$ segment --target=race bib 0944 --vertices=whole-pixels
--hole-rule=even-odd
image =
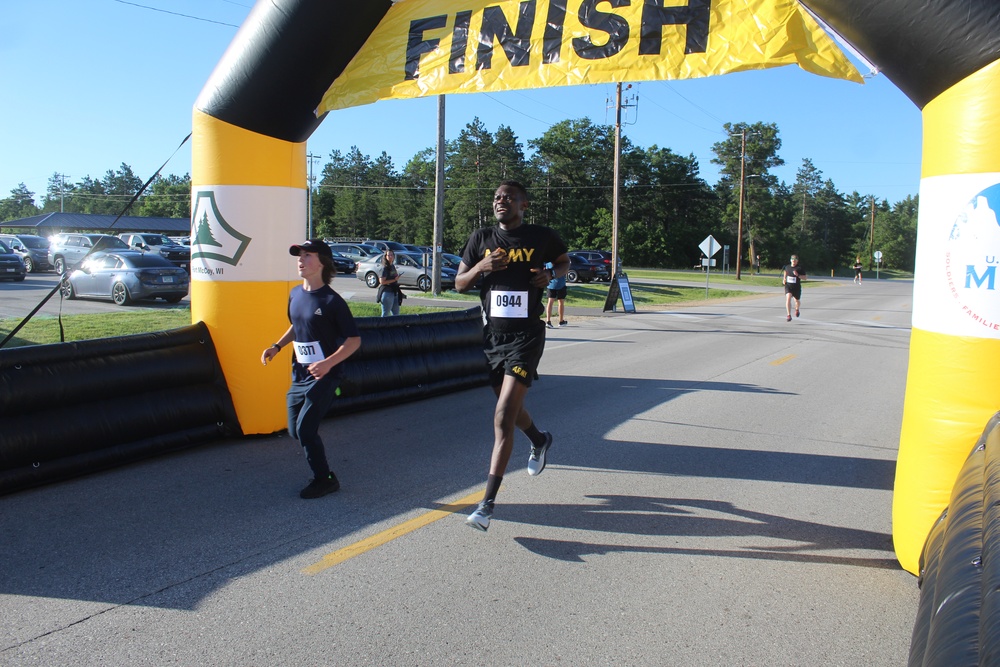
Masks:
[[[491,293],[491,306],[490,313],[491,317],[518,319],[528,318],[528,295],[527,291],[517,291],[493,290]]]

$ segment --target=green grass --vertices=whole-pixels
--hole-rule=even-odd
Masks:
[[[191,322],[190,308],[185,305],[172,308],[151,310],[124,310],[120,312],[93,314],[63,315],[62,320],[66,343],[70,342],[168,330],[188,326]],[[4,348],[56,343],[60,343],[59,322],[54,316],[34,316]],[[357,317],[380,317],[381,309],[377,304],[362,302],[348,302],[352,312]],[[4,339],[20,322],[19,318],[0,319],[0,340]],[[442,309],[416,306],[403,306],[403,314],[415,314],[423,312],[434,312]]]
[[[722,284],[768,286],[781,285],[780,274],[776,272],[757,275],[752,275],[748,272],[741,272],[741,280],[736,280],[735,271],[724,273],[720,271],[713,270],[708,278],[710,286]],[[642,279],[650,279],[704,283],[706,279],[706,273],[701,271],[687,271],[652,269],[630,269],[625,272],[631,280]]]
[[[741,271],[741,280],[736,280],[735,271],[731,270],[725,274],[720,271],[713,269],[709,280],[711,284],[756,285],[768,286],[781,285],[780,271],[765,269],[761,275],[754,275],[747,271]],[[645,278],[665,280],[705,282],[706,276],[704,272],[696,270],[685,271],[679,270],[651,269],[630,269],[626,271],[630,279]],[[898,279],[912,279],[913,274],[901,271],[881,269],[879,273],[879,279],[885,280]],[[853,270],[848,268],[834,272],[837,278],[854,278]],[[829,271],[810,274],[810,280],[819,281],[830,276]],[[865,280],[875,280],[875,272],[864,270],[863,275]]]
[[[188,326],[191,322],[190,309],[186,305],[161,309],[124,309],[120,312],[95,314],[65,315],[62,318],[65,341],[69,342],[161,331]],[[660,307],[705,300],[705,287],[684,287],[633,283],[631,285],[633,300],[637,307]],[[60,343],[59,322],[51,316],[36,316],[4,347]],[[566,305],[574,307],[602,309],[609,290],[608,283],[569,284]],[[668,280],[704,280],[704,274],[650,270],[628,272],[631,279],[644,277]],[[348,302],[352,312],[356,317],[378,317],[381,312],[379,304],[364,302]],[[710,280],[709,300],[747,295],[745,291],[719,288],[712,286],[726,281],[716,279],[714,272]],[[469,307],[479,304],[479,295],[475,292],[462,294],[451,291],[440,294],[438,298],[467,302]],[[18,318],[0,319],[0,341],[20,322]],[[401,314],[416,314],[441,311],[441,308],[403,305]],[[752,278],[762,284],[781,286],[775,275]],[[747,276],[743,284],[752,284]],[[731,283],[740,284],[732,278]]]
[[[685,287],[642,284],[629,282],[635,305],[654,306],[671,305],[686,302],[700,301],[706,298],[704,287]],[[609,289],[609,283],[591,283],[587,284],[568,284],[565,304],[572,307],[603,308]],[[477,291],[464,294],[450,291],[441,293],[437,298],[466,301],[472,306],[478,304],[480,299]],[[716,299],[747,295],[747,291],[720,289],[710,286],[708,299]]]

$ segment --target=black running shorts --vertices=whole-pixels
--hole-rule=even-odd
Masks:
[[[545,325],[539,318],[530,331],[507,333],[502,333],[486,330],[484,336],[484,349],[490,369],[491,386],[501,386],[505,375],[511,376],[529,388],[533,380],[538,378],[537,368],[544,349],[545,335]]]

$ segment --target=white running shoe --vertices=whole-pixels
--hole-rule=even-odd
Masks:
[[[536,476],[542,473],[546,465],[546,458],[547,450],[551,447],[553,440],[551,433],[545,431],[545,442],[540,446],[532,446],[527,466],[528,474],[532,476]]]
[[[494,506],[494,501],[484,500],[478,505],[476,510],[469,515],[466,520],[466,524],[480,531],[486,532],[489,526],[493,512]]]

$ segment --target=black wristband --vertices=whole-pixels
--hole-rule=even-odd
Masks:
[[[276,343],[275,343],[270,346],[270,347],[275,349],[279,351],[282,349],[280,345]]]

